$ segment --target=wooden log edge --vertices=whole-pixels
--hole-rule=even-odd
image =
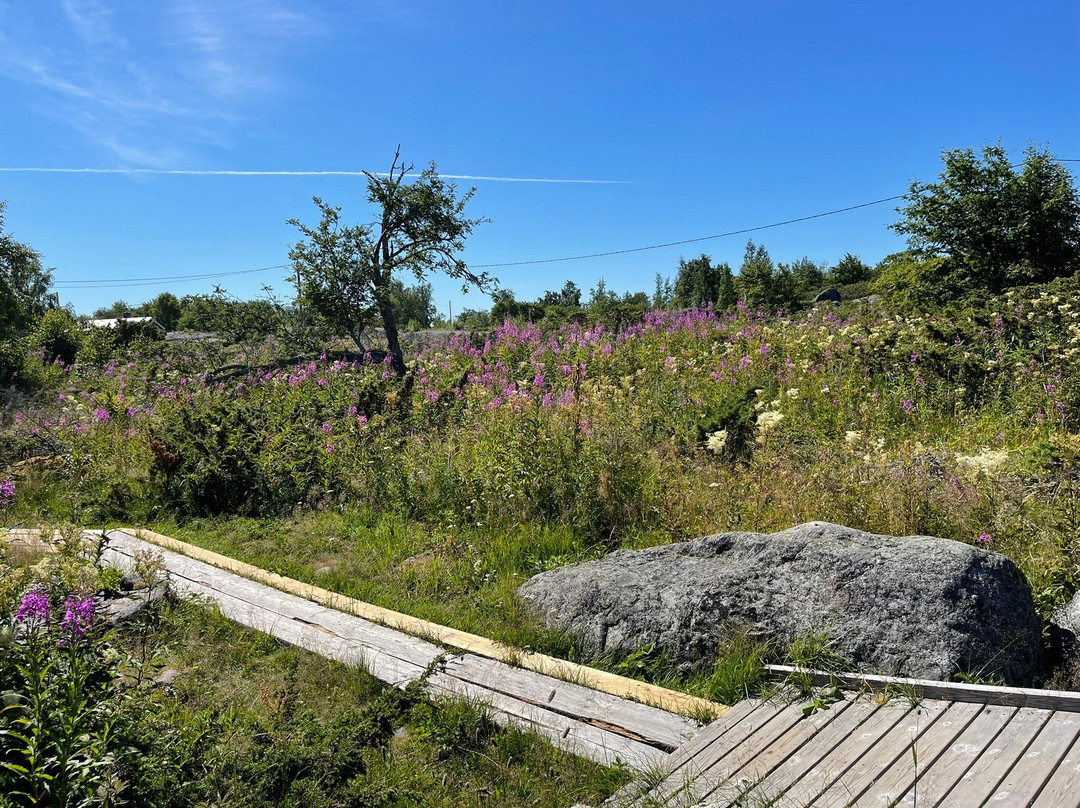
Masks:
[[[910,694],[920,698],[980,703],[999,706],[1080,712],[1080,692],[1047,690],[894,677],[850,672],[830,673],[790,666],[767,665],[766,670],[770,675],[780,678],[796,675],[809,677],[814,686],[834,686],[843,689],[866,690],[876,693],[893,693],[899,696]]]
[[[473,634],[437,624],[339,594],[314,585],[291,579],[218,553],[145,529],[118,528],[111,530],[92,530],[87,532],[107,537],[110,532],[121,532],[135,538],[312,601],[421,638],[617,696],[633,700],[674,713],[701,719],[713,720],[730,710],[729,706],[594,668],[507,645]]]

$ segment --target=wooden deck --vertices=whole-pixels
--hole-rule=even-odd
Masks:
[[[843,806],[948,806],[959,808],[974,806],[1080,808],[1080,702],[1067,709],[1044,709],[936,699],[909,700],[850,694],[843,700],[807,716],[799,703],[744,701],[664,760],[662,777],[655,774],[630,785],[604,805],[614,808],[754,806],[836,808]]]
[[[639,769],[659,766],[664,758],[699,731],[699,724],[690,718],[471,653],[455,654],[440,645],[270,587],[176,552],[165,550],[124,531],[110,531],[102,560],[128,569],[136,552],[149,551],[160,554],[175,589],[181,594],[199,597],[216,604],[222,614],[240,625],[267,633],[286,642],[346,664],[361,665],[380,680],[400,688],[421,679],[431,695],[463,698],[487,705],[494,720],[539,732],[559,747],[607,765],[623,763]]]

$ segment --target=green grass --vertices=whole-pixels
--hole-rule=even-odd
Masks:
[[[133,783],[164,806],[201,804],[328,806],[566,806],[579,801],[596,805],[629,779],[627,770],[606,768],[557,750],[539,736],[496,726],[483,709],[458,701],[429,701],[410,689],[402,692],[383,685],[362,670],[346,667],[280,643],[269,636],[240,629],[212,611],[181,602],[163,615],[158,640],[166,650],[157,665],[180,672],[170,686],[157,685],[141,695],[129,731],[151,759],[154,747],[164,745],[171,753],[171,764],[140,772]]]

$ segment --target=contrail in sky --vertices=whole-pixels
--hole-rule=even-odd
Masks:
[[[358,177],[365,176],[364,172],[343,170],[305,171],[216,170],[194,170],[134,168],[66,168],[44,167],[0,167],[0,173],[30,173],[164,175],[211,176],[335,176]],[[442,178],[482,181],[569,184],[632,184],[626,181],[581,179],[523,178],[439,173]],[[370,172],[377,176],[389,176],[382,172]]]

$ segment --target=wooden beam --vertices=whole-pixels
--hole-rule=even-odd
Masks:
[[[440,625],[355,599],[306,583],[279,575],[235,559],[148,530],[124,528],[105,532],[107,536],[117,532],[181,554],[312,601],[421,638],[594,689],[691,717],[720,716],[728,710],[728,706],[694,696],[545,655],[505,645],[477,635]]]
[[[900,696],[909,693],[919,698],[969,702],[1015,707],[1080,712],[1080,692],[1046,690],[936,681],[847,672],[841,673],[829,673],[788,666],[768,665],[766,670],[775,677],[784,677],[794,674],[809,677],[814,686],[836,686],[844,689],[867,690],[877,693],[893,692]]]

